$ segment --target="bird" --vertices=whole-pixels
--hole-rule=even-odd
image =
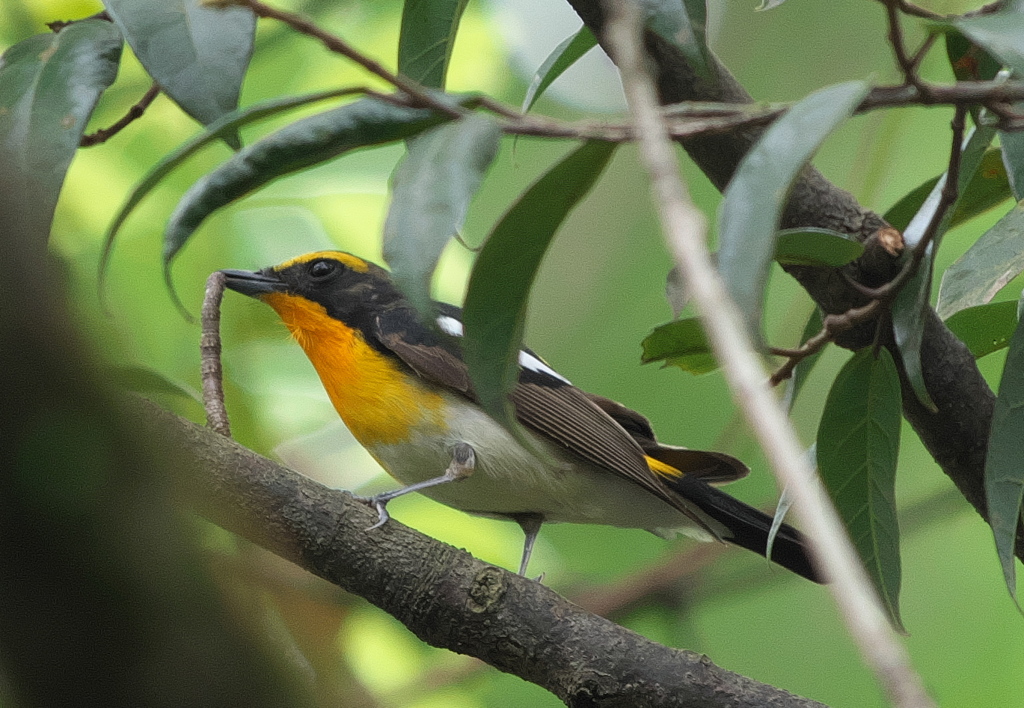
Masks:
[[[524,576],[542,524],[561,522],[644,529],[668,539],[682,532],[703,540],[722,540],[766,556],[771,517],[712,486],[745,477],[749,469],[740,460],[722,453],[693,450],[658,442],[648,418],[615,401],[580,390],[531,350],[523,347],[518,354],[519,378],[509,397],[524,434],[513,434],[480,407],[461,350],[461,309],[438,301],[434,321],[424,320],[383,267],[343,251],[316,251],[258,271],[223,269],[226,288],[269,304],[308,356],[338,414],[356,439],[401,487],[363,500],[378,510],[377,528],[388,520],[387,503],[413,491],[469,514],[515,521],[526,535],[518,573]],[[822,582],[808,555],[805,536],[787,524],[780,525],[772,547],[770,560],[812,581]]]

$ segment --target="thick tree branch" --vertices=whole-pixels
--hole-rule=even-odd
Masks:
[[[904,414],[940,466],[982,516],[987,518],[983,485],[984,461],[994,397],[967,348],[929,311],[921,359],[926,384],[939,410],[933,415],[917,403],[915,395],[904,395]],[[792,190],[781,227],[816,226],[849,233],[863,242],[867,251],[847,272],[856,282],[875,287],[891,280],[897,273],[900,242],[880,216],[860,206],[852,195],[829,182],[815,169],[807,166]],[[644,40],[654,66],[662,104],[692,101],[748,103],[752,99],[720,62],[713,61],[712,77],[703,78],[694,71],[680,51],[649,31]],[[715,185],[723,190],[744,155],[761,133],[761,128],[751,127],[727,134],[680,139],[680,144]],[[837,314],[865,304],[866,300],[837,269],[792,267],[788,270],[826,313]],[[600,0],[568,0],[584,22],[605,46],[605,19]],[[853,350],[871,344],[876,324],[871,320],[838,336],[837,343]],[[1024,557],[1024,538],[1019,538],[1018,553]],[[904,93],[918,91],[912,86],[895,89]]]
[[[483,563],[465,553],[394,522],[367,532],[377,515],[347,493],[330,489],[264,458],[211,431],[143,402],[138,416],[157,428],[170,458],[180,461],[182,494],[204,516],[374,604],[396,617],[427,643],[477,657],[499,669],[543,686],[570,705],[729,706],[734,708],[762,706],[807,707],[822,705],[721,669],[701,655],[658,645],[609,621],[583,611],[539,583]]]

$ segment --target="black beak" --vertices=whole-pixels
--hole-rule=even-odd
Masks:
[[[225,277],[225,287],[245,295],[256,298],[271,293],[287,291],[287,286],[277,275],[269,271],[221,270]]]

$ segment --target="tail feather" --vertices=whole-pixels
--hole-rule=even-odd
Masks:
[[[661,478],[667,486],[697,506],[708,515],[729,529],[733,536],[722,539],[766,557],[768,534],[772,524],[772,517],[736,499],[692,476],[684,475],[676,478]],[[822,579],[812,564],[806,549],[805,537],[797,530],[786,524],[781,524],[773,542],[771,560],[788,569],[814,582],[823,583]]]

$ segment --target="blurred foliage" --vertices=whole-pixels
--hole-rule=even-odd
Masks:
[[[531,295],[526,341],[576,384],[645,412],[665,442],[720,449],[747,460],[754,472],[729,490],[749,503],[771,507],[777,493],[763,460],[738,418],[719,372],[698,377],[640,364],[640,341],[672,315],[663,291],[670,266],[633,146],[624,146],[552,244]],[[101,301],[96,275],[104,231],[127,195],[155,163],[200,128],[162,95],[139,120],[107,143],[76,155],[58,206],[50,247],[67,269],[77,323],[111,365],[155,372],[187,389],[199,387],[198,326],[181,318],[164,288],[160,268],[161,233],[168,216],[189,185],[231,155],[226,145],[213,145],[174,173],[150,194],[122,229]],[[212,528],[205,529],[209,562],[228,597],[293,660],[298,674],[315,673],[322,705],[457,706],[557,706],[544,690],[466,659],[424,646],[393,619]],[[915,436],[904,429],[895,493],[903,524],[901,609],[913,661],[942,706],[1019,705],[1024,691],[1024,627],[1003,586],[988,527],[960,499],[928,513],[950,486]],[[706,653],[720,666],[834,706],[881,707],[884,698],[855,651],[824,589],[770,568],[751,554],[724,551],[692,576],[618,612],[616,620],[658,641]],[[336,247],[379,262],[389,174],[403,151],[390,147],[358,152],[283,180],[213,215],[175,261],[173,281],[186,306],[197,315],[206,275],[219,268],[257,268],[308,251]],[[378,469],[342,427],[305,358],[267,307],[229,295],[223,311],[227,397],[236,439],[330,484],[360,490],[386,488]],[[758,100],[793,100],[827,84],[873,75],[895,80],[881,5],[850,0],[822,3],[793,0],[768,13],[755,13],[751,2],[711,2],[706,27],[711,46]],[[879,213],[945,168],[949,110],[909,108],[856,117],[830,138],[814,162],[826,175]],[[569,12],[535,1],[494,0],[467,6],[448,78],[449,90],[480,90],[519,106],[542,58],[579,27]],[[609,583],[624,583],[675,553],[694,553],[690,540],[668,544],[644,532],[595,527],[548,526],[541,535],[532,563],[558,591],[598,593]],[[276,23],[261,22],[241,106],[285,95],[379,81]],[[566,152],[554,141],[505,139],[461,232],[467,244],[478,245],[512,200]],[[465,516],[415,495],[397,500],[389,509],[401,521],[507,568],[517,563],[521,536],[515,525]],[[302,12],[392,68],[396,58],[401,1],[286,0],[275,5]],[[583,117],[579,105],[617,104],[618,90],[595,52],[555,81],[533,110],[564,118]],[[7,0],[0,7],[0,48],[46,30],[47,21],[84,17],[102,9],[98,2]],[[796,345],[811,304],[801,289],[773,265],[764,326],[766,339],[779,347]],[[824,353],[792,413],[805,442],[812,443],[831,381],[850,354],[833,348]],[[111,124],[148,89],[150,80],[127,49],[118,81],[102,98],[88,131]],[[457,243],[443,255],[434,294],[447,301],[460,302],[473,255]],[[936,258],[941,272],[1000,217],[993,212],[949,231]],[[684,168],[695,201],[713,223],[721,197],[695,167]],[[195,420],[202,415],[195,403],[172,392],[155,395],[162,404]],[[947,64],[932,52],[921,69],[928,79],[952,80]],[[242,129],[245,144],[296,116]],[[979,363],[995,382],[1006,352],[996,352]],[[970,9],[958,0],[935,0],[931,9],[948,13]]]

